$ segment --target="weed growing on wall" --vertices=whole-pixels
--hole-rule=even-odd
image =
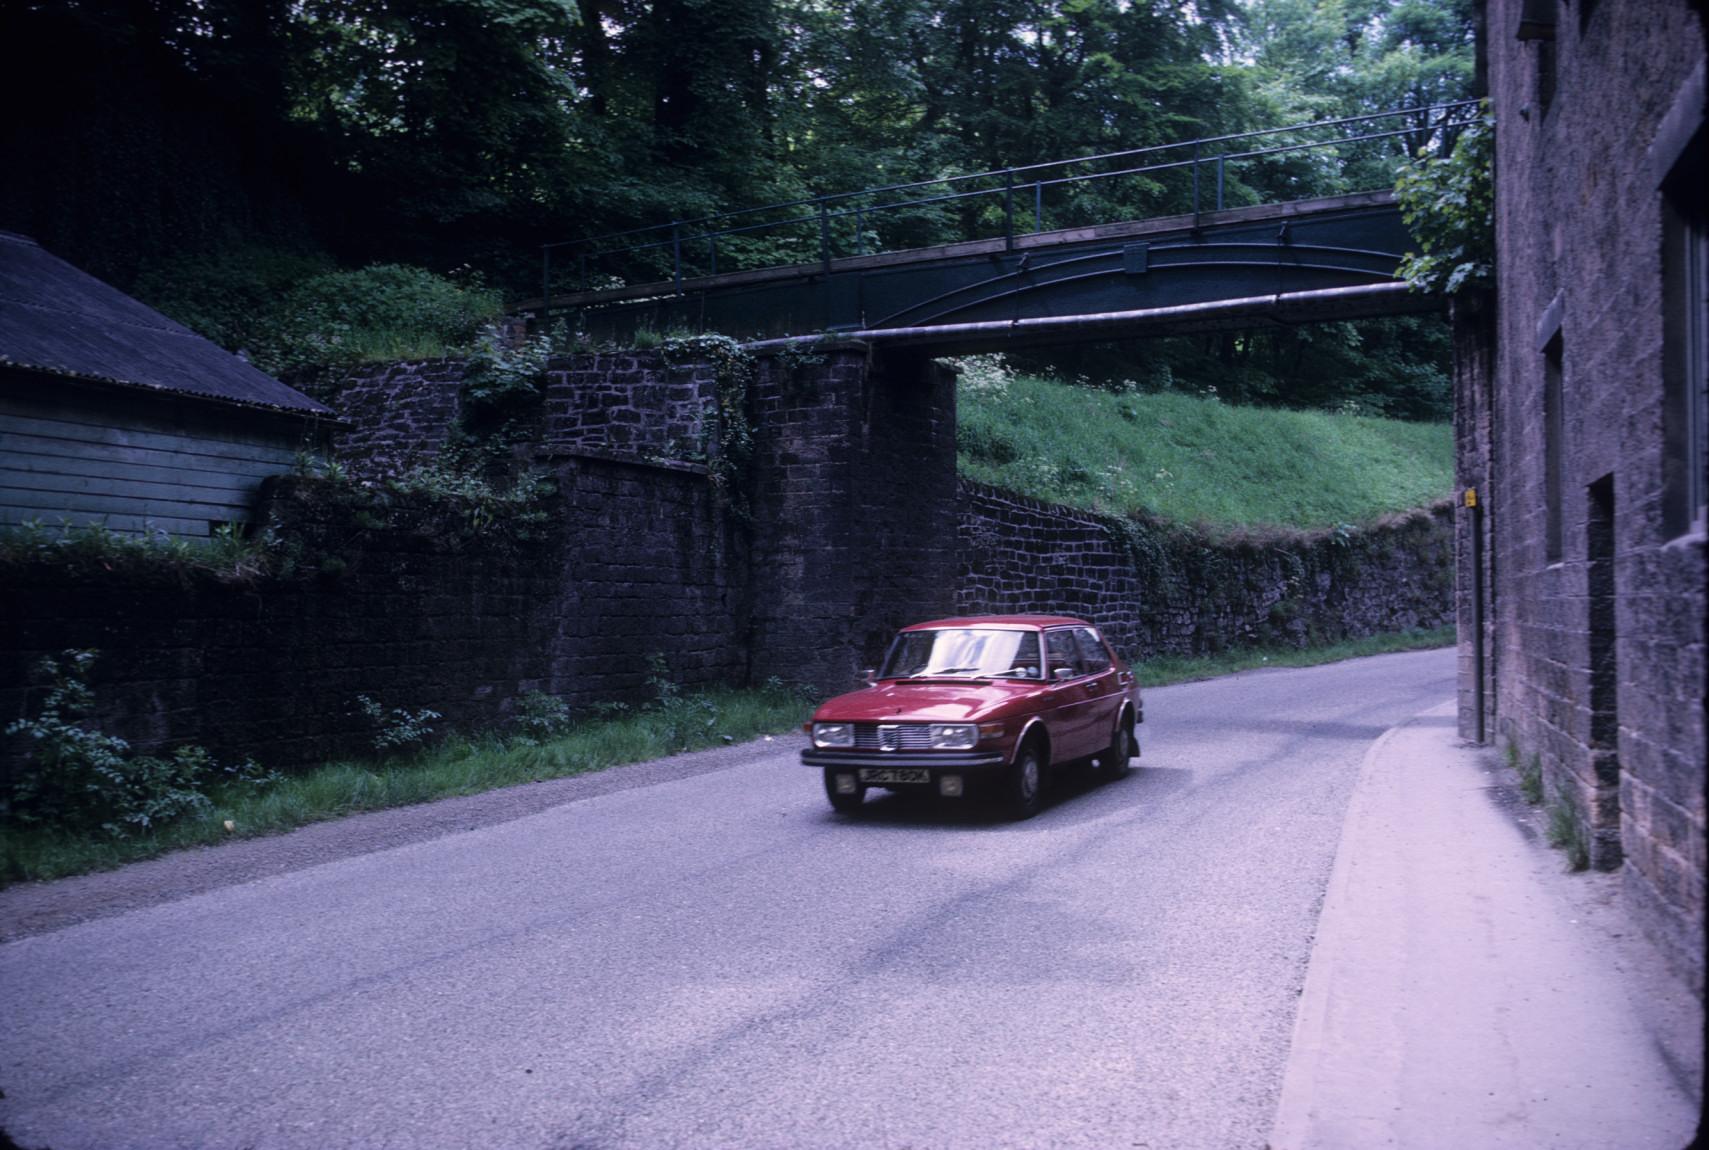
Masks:
[[[398,495],[418,497],[454,516],[454,522],[459,525],[452,538],[466,541],[503,539],[513,542],[527,542],[538,538],[550,518],[544,506],[554,489],[551,481],[527,472],[507,486],[498,486],[484,477],[440,462],[415,467],[384,483],[384,490]]]
[[[483,329],[476,346],[466,362],[462,390],[465,414],[488,418],[537,404],[542,397],[546,370],[552,349],[551,339],[546,336],[526,337],[514,344],[506,342],[497,328],[490,325]]]
[[[87,725],[96,698],[86,679],[99,653],[91,649],[73,649],[40,660],[34,669],[36,680],[46,690],[35,716],[9,723],[5,733],[29,738],[31,747],[23,764],[14,771],[0,804],[0,821],[120,837],[146,832],[209,806],[208,787],[215,783],[232,783],[254,791],[278,783],[281,775],[263,770],[251,760],[221,767],[201,746],[181,746],[166,757],[131,754],[128,742]]]
[[[1551,846],[1565,851],[1569,867],[1572,871],[1582,871],[1589,867],[1589,853],[1580,818],[1575,808],[1564,798],[1557,796],[1548,809],[1549,822],[1546,833],[1547,840]]]
[[[1519,769],[1519,782],[1521,794],[1527,803],[1533,806],[1541,805],[1544,796],[1542,768],[1540,756],[1534,751]]]
[[[749,413],[749,398],[756,371],[754,358],[729,336],[706,334],[665,341],[658,346],[663,358],[672,367],[704,362],[713,368],[715,384],[714,419],[709,422],[706,454],[709,478],[717,496],[741,522],[750,519],[748,484],[754,449],[753,430]]]
[[[1130,517],[1103,516],[1098,521],[1115,544],[1132,562],[1136,569],[1146,572],[1160,586],[1168,586],[1181,577],[1174,562],[1174,548],[1170,546],[1166,533],[1169,529],[1162,525]]]

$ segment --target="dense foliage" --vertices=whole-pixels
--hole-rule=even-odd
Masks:
[[[1421,157],[1402,171],[1397,181],[1397,195],[1404,217],[1423,250],[1410,254],[1399,270],[1416,288],[1452,294],[1493,285],[1494,250],[1493,126],[1485,123],[1466,130],[1446,155]]]
[[[887,182],[922,180],[1465,96],[1471,74],[1474,0],[839,0],[36,0],[7,6],[0,22],[0,97],[20,114],[0,123],[9,176],[0,186],[0,226],[30,233],[56,252],[272,367],[308,358],[458,344],[493,304],[481,281],[516,295],[536,288],[538,244]],[[1442,349],[1417,321],[1394,321],[1376,337],[1357,329],[1150,349],[1145,370],[1216,374],[1219,391],[1272,402],[1317,401],[1300,386],[1324,378],[1319,356],[1348,367],[1359,402],[1390,376],[1384,357],[1404,359],[1403,391],[1441,392]],[[1230,166],[1228,202],[1386,185],[1409,154],[1446,143],[1418,127],[1329,165],[1320,153],[1292,153]],[[1180,170],[1052,188],[1043,209],[1050,225],[1176,209],[1186,202],[1191,175]],[[923,205],[872,224],[874,243],[929,243],[989,224],[1001,197]],[[731,263],[790,256],[808,237],[772,231],[733,238],[718,257]],[[376,291],[403,303],[402,335],[385,321],[348,314]],[[1441,399],[1400,403],[1396,414],[1443,414]],[[429,269],[446,280],[405,282],[400,264]],[[418,317],[444,318],[449,332],[408,330]]]

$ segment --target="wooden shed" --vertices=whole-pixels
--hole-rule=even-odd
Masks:
[[[299,451],[314,444],[323,424],[333,419],[331,410],[152,309],[49,253],[27,237],[0,231],[0,529],[35,520],[50,525],[100,523],[119,532],[163,531],[176,536],[205,537],[220,525],[246,523],[261,479],[291,470]]]

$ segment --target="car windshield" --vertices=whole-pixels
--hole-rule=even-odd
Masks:
[[[880,678],[995,677],[1038,679],[1042,676],[1037,632],[980,628],[946,628],[923,631],[911,631],[900,634],[892,645],[880,674]]]

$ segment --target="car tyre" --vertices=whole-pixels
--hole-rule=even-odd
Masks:
[[[1124,719],[1117,723],[1110,746],[1099,756],[1100,767],[1099,776],[1106,781],[1113,781],[1126,777],[1130,772],[1130,762],[1136,748],[1131,724]]]
[[[1025,820],[1036,814],[1042,805],[1045,765],[1039,742],[1030,739],[1017,753],[1004,778],[1004,805],[1008,814],[1015,820]]]
[[[823,775],[825,792],[830,805],[836,812],[846,815],[855,815],[860,813],[864,806],[866,786],[858,783],[854,793],[839,793],[836,788],[835,776],[837,772],[835,768],[824,768]]]

